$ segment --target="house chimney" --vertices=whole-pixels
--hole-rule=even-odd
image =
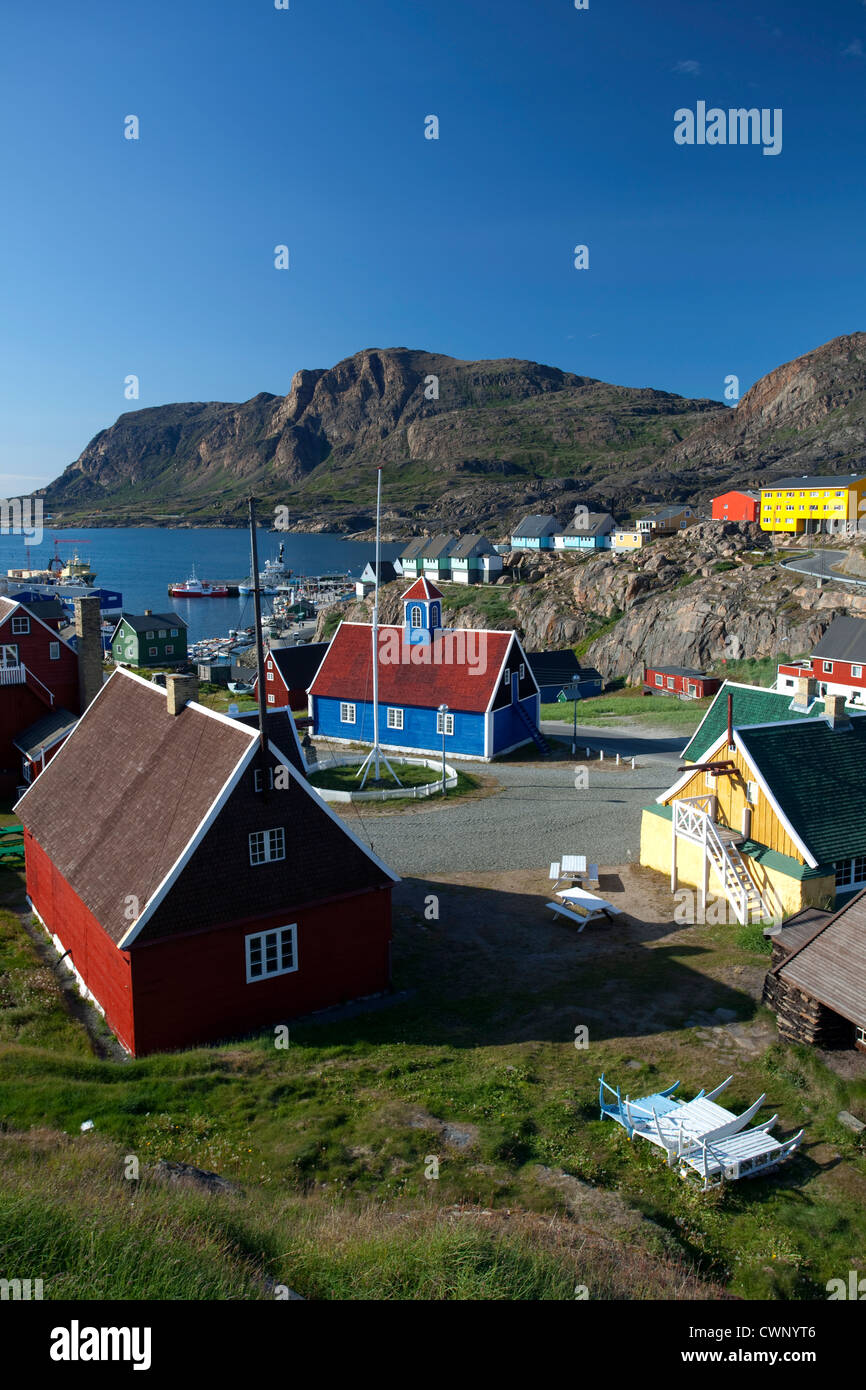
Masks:
[[[82,715],[91,702],[99,692],[103,683],[103,654],[101,632],[101,613],[99,596],[76,597],[74,601],[75,621],[75,632],[77,639],[79,697],[79,711]]]
[[[796,690],[793,702],[794,706],[801,708],[808,708],[816,698],[817,692],[817,681],[812,677],[797,677]]]
[[[828,695],[824,698],[824,707],[825,715],[832,729],[844,729],[850,727],[851,721],[845,709],[845,697],[838,694]]]
[[[180,713],[188,701],[195,700],[198,692],[198,680],[196,676],[175,674],[168,674],[166,679],[167,701],[168,714],[175,716]]]

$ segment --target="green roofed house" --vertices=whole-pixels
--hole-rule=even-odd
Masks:
[[[849,893],[866,886],[866,817],[862,787],[866,786],[866,715],[849,713],[839,695],[797,704],[786,694],[726,682],[686,750],[680,776],[643,814],[640,863],[670,874],[672,892],[681,881],[698,889],[704,906],[708,892],[726,898],[737,921],[780,919],[807,907],[838,908]],[[730,733],[728,725],[728,695],[732,697]]]
[[[111,639],[111,653],[115,663],[139,667],[174,666],[187,663],[187,623],[175,613],[154,613],[146,609],[143,615],[122,613]]]

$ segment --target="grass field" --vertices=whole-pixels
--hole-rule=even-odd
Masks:
[[[220,1046],[138,1060],[99,1060],[16,916],[0,913],[0,1233],[7,1277],[44,1277],[47,1297],[266,1298],[273,1280],[311,1298],[569,1298],[583,1284],[594,1298],[750,1297],[817,1297],[828,1279],[861,1266],[866,1230],[866,1157],[862,1141],[838,1124],[837,1111],[866,1109],[866,1078],[841,1079],[811,1051],[769,1042],[727,1055],[700,1019],[722,1006],[749,1028],[769,1025],[744,984],[767,968],[759,943],[718,924],[673,932],[653,922],[581,936],[539,918],[539,894],[409,882],[399,885],[394,947],[396,999],[390,1006],[336,1022],[291,1024],[287,1048],[277,1046],[274,1032]],[[681,1077],[687,1096],[734,1071],[730,1104],[740,1107],[764,1090],[785,1134],[806,1123],[809,1146],[782,1174],[701,1196],[667,1169],[659,1153],[597,1117],[598,1076],[603,1071],[635,1096]],[[188,1162],[239,1182],[246,1195],[213,1197],[160,1185],[150,1167],[158,1158]],[[575,1025],[590,1021],[590,1047],[575,1047]],[[132,1158],[140,1164],[138,1181],[126,1177]],[[425,911],[432,890],[438,915]]]
[[[441,782],[441,773],[435,768],[391,760],[391,765],[398,780],[391,776],[384,764],[380,768],[382,775],[377,782],[371,774],[366,780],[363,790],[395,790],[402,786],[408,788]],[[358,774],[361,762],[318,770],[311,773],[309,779],[312,785],[325,789],[345,791],[361,791],[361,783]],[[446,795],[458,795],[477,789],[477,781],[465,773],[457,771],[457,787],[447,789]],[[394,797],[390,805],[399,805],[402,799]]]
[[[626,717],[647,725],[676,728],[686,733],[695,729],[712,702],[710,698],[686,701],[662,696],[641,696],[639,687],[628,687],[621,690],[578,701],[577,717],[578,733],[582,725],[600,725],[611,724],[618,718]],[[573,720],[573,703],[557,703],[541,705],[541,720],[562,720],[570,725]]]

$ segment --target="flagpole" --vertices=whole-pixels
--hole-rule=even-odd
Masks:
[[[378,661],[378,617],[379,595],[380,553],[380,522],[382,465],[378,465],[377,470],[376,536],[374,600],[372,618],[373,715],[373,746],[357,775],[362,775],[361,790],[364,786],[372,764],[374,768],[375,781],[380,781],[381,763],[384,763],[397,785],[401,785],[388,760],[380,748],[379,739]]]

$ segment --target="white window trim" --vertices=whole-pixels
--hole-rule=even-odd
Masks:
[[[148,655],[153,657],[158,655],[158,650],[156,646],[152,646],[148,648]]]
[[[274,681],[274,674],[272,670],[268,670],[266,674],[267,681]]]
[[[657,687],[664,688],[664,676],[657,674],[655,677],[655,684]]]
[[[862,665],[852,664],[851,673],[852,678],[862,678]]]
[[[525,677],[525,667],[524,663],[520,663],[518,670],[518,676],[520,681],[523,681]]]
[[[12,635],[28,635],[30,632],[30,621],[29,617],[19,614],[12,617]]]
[[[245,937],[246,983],[255,983],[298,971],[297,924],[290,924],[285,926],[250,934]],[[265,970],[265,939],[269,936],[277,936],[278,959],[282,962],[284,933],[290,933],[292,965],[272,970]],[[257,947],[261,957],[262,974],[252,974],[252,954]]]
[[[249,858],[251,866],[258,867],[266,863],[284,860],[286,856],[285,845],[285,827],[277,827],[272,829],[256,832],[250,832],[248,839]],[[253,842],[259,834],[264,837],[263,842],[264,858],[254,858],[253,851]]]
[[[349,702],[340,702],[340,722],[353,725],[356,723],[356,707],[355,703]]]
[[[53,641],[49,643],[49,660],[59,660],[61,652],[61,645],[59,641]]]
[[[443,732],[443,718],[445,722],[445,736],[452,736],[454,732],[454,715],[451,713],[444,715],[437,711],[437,725],[436,730],[437,734],[441,736]]]
[[[402,730],[404,727],[404,712],[402,708],[388,707],[386,717],[386,727],[389,729]]]

